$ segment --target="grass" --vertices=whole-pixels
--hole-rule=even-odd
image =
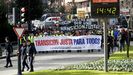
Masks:
[[[115,59],[116,60],[123,59],[133,59],[133,46],[130,46],[129,50],[130,48],[129,54],[129,58],[127,58],[127,54],[126,56],[127,52],[128,51],[119,52],[121,51],[115,52],[115,53],[111,55],[110,60],[114,60]]]
[[[29,73],[23,75],[133,75],[133,73],[131,72],[105,72],[101,71],[87,70],[68,70],[62,71],[58,71],[46,70],[48,71],[44,71]]]
[[[24,75],[133,75],[133,72],[117,72],[115,71],[116,72],[112,71],[106,72],[102,71],[90,70],[62,70],[64,71],[60,70],[62,71],[48,70],[43,70],[45,71],[41,71],[29,73],[24,73]],[[129,54],[130,52],[129,58],[127,58],[126,53],[126,51],[120,52],[119,51],[112,54],[110,58],[110,60],[114,60],[115,58],[115,60],[128,59],[133,59],[133,46],[131,46],[130,49]]]

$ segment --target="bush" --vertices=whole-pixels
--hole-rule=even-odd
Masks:
[[[97,61],[86,63],[80,64],[68,66],[63,66],[55,70],[96,70],[103,71],[104,69],[104,61],[102,60],[98,61]],[[125,60],[124,59],[122,60],[109,60],[108,63],[108,70],[111,71],[122,71],[133,72],[133,59],[129,59]]]

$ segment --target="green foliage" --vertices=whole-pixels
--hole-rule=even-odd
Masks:
[[[112,54],[109,61],[108,60],[108,65],[109,71],[122,71],[133,72],[133,46],[130,46],[130,52],[129,50],[130,56],[130,58],[127,58],[126,53],[126,51],[120,52],[119,51],[114,53],[115,54]],[[100,70],[101,71],[102,70],[103,72],[104,68],[104,63],[103,59],[101,60],[97,60],[99,61],[90,62],[81,64],[66,66],[62,66],[59,68],[55,70]]]
[[[33,0],[29,1],[31,2],[30,5],[30,11],[31,9],[30,14],[30,19],[32,20],[37,19],[41,17],[43,13],[43,5],[42,0],[37,0],[31,1]]]
[[[6,10],[7,12],[6,3],[5,5],[4,0],[0,0],[0,24],[4,23],[7,19],[6,16]]]
[[[75,6],[73,6],[71,10],[72,10],[71,13],[72,14],[77,14],[77,7]]]
[[[29,73],[24,73],[24,75],[133,75],[131,71],[133,71],[133,61],[132,56],[133,50],[133,46],[131,46],[130,49],[130,56],[131,58],[129,59],[124,57],[126,57],[126,52],[117,52],[112,55],[111,56],[111,60],[109,60],[109,65],[108,63],[109,69],[110,70],[112,71],[106,72],[100,70],[103,70],[103,66],[104,64],[103,59],[101,60],[96,61],[92,62],[89,62],[81,64],[67,66],[63,66],[57,69],[53,70],[47,70],[35,72]],[[98,71],[99,70],[101,71]],[[125,72],[126,71],[128,72]]]
[[[4,40],[5,36],[9,36],[10,38],[13,37],[14,38],[13,34],[14,36],[14,34],[12,26],[8,24],[7,15],[6,17],[7,11],[7,6],[5,2],[5,0],[0,0],[0,42],[6,42]]]
[[[65,13],[65,7],[64,6],[60,6],[58,10],[59,12],[64,13]]]
[[[103,71],[104,69],[104,61],[102,60],[98,61],[96,61],[87,63],[74,65],[70,66],[62,67],[58,69],[55,70],[96,70]],[[131,59],[126,59],[128,60],[122,59],[124,60],[109,60],[108,63],[109,71],[122,71],[133,72],[133,60]]]
[[[128,59],[133,59],[133,46],[130,46],[129,49],[130,50],[129,53],[129,58],[127,58],[127,51],[119,52],[121,51],[115,52],[115,53],[111,55],[110,60],[115,60]]]
[[[8,25],[7,20],[6,14],[7,12],[6,13],[7,8],[6,10],[6,3],[5,5],[4,0],[0,0],[0,33],[2,33],[2,31],[6,29],[7,23]]]

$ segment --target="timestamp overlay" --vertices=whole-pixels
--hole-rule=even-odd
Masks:
[[[119,4],[119,0],[91,0],[91,16],[95,18],[100,17],[118,17],[120,12]]]

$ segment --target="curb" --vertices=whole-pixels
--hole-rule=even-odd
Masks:
[[[66,51],[62,50],[58,51],[54,50],[56,51],[38,51],[37,54],[44,54],[57,53],[82,53],[83,52],[84,54],[84,51],[80,50],[74,50],[76,51],[68,50]],[[102,50],[95,50],[97,51],[93,50],[86,50],[85,54],[86,53],[99,52]],[[6,56],[0,56],[0,59],[2,59],[6,58]],[[10,56],[13,57],[17,56],[17,54],[13,54],[13,55]]]
[[[2,59],[6,58],[6,56],[1,56],[0,59]],[[13,55],[10,56],[13,57],[18,56],[15,54]]]

